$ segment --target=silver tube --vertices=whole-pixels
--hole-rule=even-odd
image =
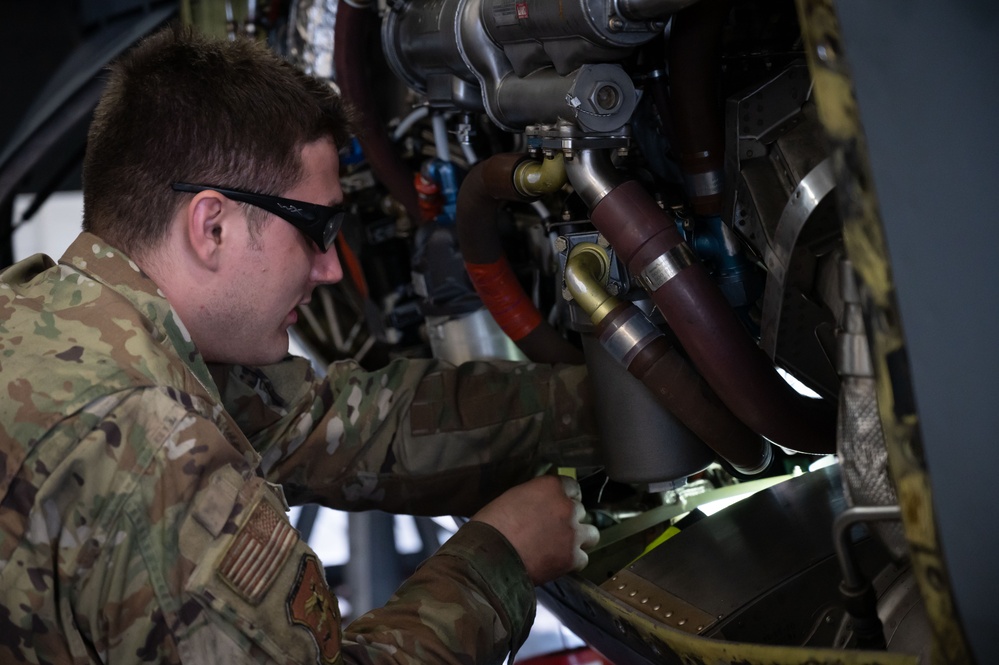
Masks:
[[[460,143],[461,149],[468,165],[470,167],[478,162],[478,157],[471,145],[467,143],[464,142]]]
[[[624,177],[618,173],[611,160],[609,149],[584,149],[574,154],[572,159],[565,160],[565,167],[571,185],[587,206],[591,210],[611,191],[624,181]]]
[[[436,154],[437,158],[445,162],[451,161],[446,125],[446,121],[444,115],[440,113],[435,113],[432,117],[432,123]]]
[[[899,506],[894,506],[871,506],[855,507],[848,509],[837,516],[833,524],[835,550],[840,566],[843,579],[847,586],[854,589],[860,588],[865,585],[865,579],[853,557],[849,535],[851,527],[858,523],[876,521],[901,520],[901,510]]]
[[[409,130],[420,120],[426,117],[429,113],[429,108],[426,106],[419,106],[412,111],[405,117],[400,122],[393,131],[392,138],[393,142],[397,142],[402,139]]]

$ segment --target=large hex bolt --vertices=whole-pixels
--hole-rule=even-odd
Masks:
[[[601,112],[611,113],[617,110],[622,105],[622,94],[620,89],[614,82],[606,81],[597,81],[589,99],[594,108]]]
[[[574,80],[568,91],[568,101],[576,100],[574,107],[577,108],[576,121],[583,131],[607,132],[617,130],[628,121],[637,103],[634,86],[628,74],[618,65],[604,63],[595,65],[585,65],[574,73]]]

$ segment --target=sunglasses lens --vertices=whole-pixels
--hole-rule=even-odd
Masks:
[[[323,234],[324,248],[328,249],[333,245],[335,237],[339,229],[343,214],[342,212],[338,212],[331,217],[327,222],[324,229]]]

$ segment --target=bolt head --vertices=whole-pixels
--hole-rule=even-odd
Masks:
[[[623,94],[617,83],[610,81],[597,81],[594,85],[588,100],[594,109],[601,113],[611,113],[619,109],[623,104]]]

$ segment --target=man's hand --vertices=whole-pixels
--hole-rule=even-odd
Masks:
[[[586,514],[581,502],[581,490],[576,480],[562,476],[541,476],[509,490],[485,506],[471,518],[491,525],[503,534],[519,554],[533,583],[537,585],[550,581],[568,572],[581,570],[589,562],[585,550],[595,546],[599,538],[598,530],[594,526],[580,522]]]

